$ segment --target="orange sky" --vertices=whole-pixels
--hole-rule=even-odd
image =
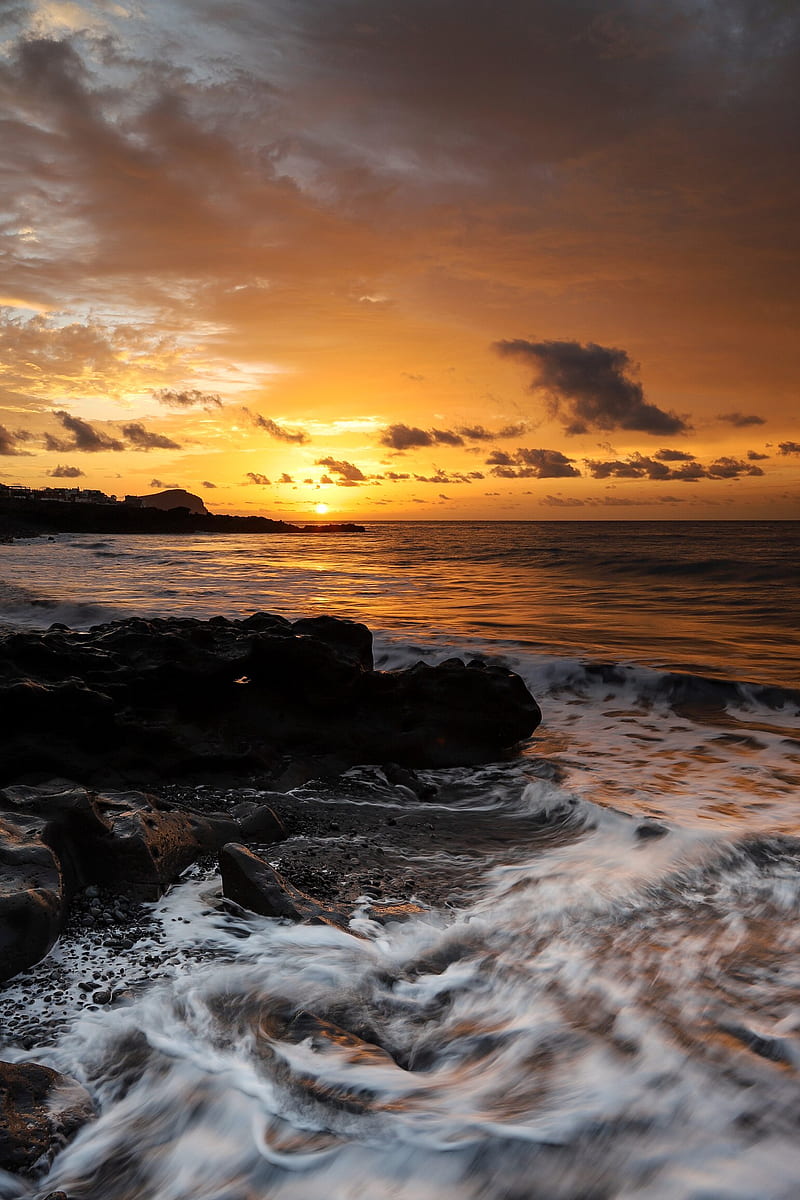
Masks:
[[[787,0],[599,3],[594,0],[143,0],[63,1],[0,9],[2,268],[0,275],[0,482],[96,487],[120,495],[178,486],[200,494],[211,511],[306,517],[322,502],[332,518],[800,518],[800,405],[798,401],[798,167],[800,10]]]

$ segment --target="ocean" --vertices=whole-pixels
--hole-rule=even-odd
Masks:
[[[296,804],[356,810],[375,844],[382,824],[422,819],[429,835],[410,839],[405,862],[386,874],[372,899],[418,906],[405,920],[379,926],[356,901],[349,933],[232,914],[219,904],[219,878],[209,866],[195,868],[148,912],[153,935],[136,949],[152,961],[120,1008],[88,1004],[81,980],[113,968],[114,950],[91,938],[57,944],[47,963],[5,986],[0,1004],[34,1009],[50,1040],[32,1047],[12,1031],[0,1036],[0,1057],[32,1058],[74,1075],[89,1086],[101,1113],[56,1159],[37,1196],[60,1187],[74,1200],[605,1200],[779,1200],[800,1195],[800,570],[800,522],[368,523],[362,535],[107,537],[62,535],[0,546],[0,626],[45,628],[56,621],[81,629],[129,615],[244,616],[259,609],[292,618],[323,613],[364,621],[373,631],[378,669],[485,655],[522,675],[543,710],[543,724],[519,756],[477,767],[421,772],[437,791],[427,801],[392,787],[378,763],[356,768],[338,786],[297,788]],[[305,1038],[287,1036],[275,1012],[306,1012],[332,1024]],[[338,832],[332,821],[304,839],[321,861]],[[122,1069],[133,1044],[140,1048],[135,1078]],[[20,1195],[11,1177],[0,1180],[0,1197]],[[442,835],[457,818],[457,841]]]

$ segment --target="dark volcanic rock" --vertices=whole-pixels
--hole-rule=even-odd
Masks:
[[[42,839],[46,823],[36,818],[23,816],[16,819],[0,819],[0,983],[36,962],[47,954],[59,935],[64,920],[66,900],[63,876],[58,858]]]
[[[85,1089],[75,1080],[40,1064],[0,1062],[0,1168],[20,1174],[30,1174],[45,1168],[54,1155],[95,1114],[92,1101]]]
[[[96,627],[85,635],[57,625],[44,633],[22,632],[0,638],[0,704],[5,714],[0,783],[62,774],[107,786],[110,781],[145,783],[158,778],[195,777],[221,772],[240,777],[273,771],[283,755],[335,755],[342,768],[360,762],[395,761],[403,766],[456,765],[491,760],[531,734],[542,716],[521,678],[498,666],[452,660],[435,667],[420,663],[406,671],[373,672],[370,634],[364,625],[323,617],[292,622],[262,612],[245,620],[133,619]]]
[[[40,787],[16,786],[0,790],[0,983],[46,956],[61,931],[69,900],[77,888],[91,884],[104,886],[139,899],[157,899],[177,876],[203,854],[216,851],[228,841],[256,836],[261,841],[276,841],[286,835],[282,823],[267,806],[249,805],[241,820],[222,814],[204,814],[166,809],[155,797],[136,792],[94,794],[73,784],[55,782]]]
[[[334,909],[325,907],[289,883],[262,858],[244,846],[229,843],[220,851],[220,866],[223,894],[245,909],[265,916],[286,918],[295,922],[314,921],[345,927],[348,919]]]

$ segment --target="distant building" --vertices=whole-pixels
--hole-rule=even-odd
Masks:
[[[15,499],[29,501],[53,501],[73,503],[102,504],[116,504],[116,497],[108,495],[97,489],[68,488],[64,487],[51,487],[33,488],[21,485],[0,485],[0,496],[11,500]]]

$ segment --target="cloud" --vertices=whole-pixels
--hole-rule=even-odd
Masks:
[[[150,481],[150,487],[161,490],[181,490],[179,483],[174,483],[166,482],[157,478],[155,478]]]
[[[696,457],[693,453],[676,449],[663,448],[657,451],[654,456],[658,460],[665,462],[692,462]]]
[[[625,479],[675,480],[689,482],[701,479],[737,479],[740,475],[759,476],[765,474],[761,468],[732,457],[722,457],[705,466],[695,461],[685,462],[676,467],[668,467],[663,463],[637,452],[625,460],[586,460],[587,468],[594,479],[620,478]]]
[[[762,425],[766,423],[765,418],[757,415],[746,415],[735,411],[725,414],[718,414],[717,419],[721,421],[727,422],[737,427],[743,427],[755,425]]]
[[[494,432],[487,429],[481,425],[459,427],[458,431],[465,439],[477,441],[491,441],[500,439],[520,437],[526,430],[528,426],[524,423],[509,424]]]
[[[440,468],[432,475],[428,476],[417,474],[413,475],[414,480],[421,483],[452,484],[462,483],[468,484],[485,477],[479,472],[464,473],[460,472],[448,472]],[[398,478],[408,478],[399,476],[394,477],[390,474],[383,477],[387,479]]]
[[[286,443],[297,444],[306,444],[311,440],[306,431],[298,429],[289,429],[279,424],[271,418],[267,418],[246,408],[245,412],[255,426],[267,432],[272,438]]]
[[[336,460],[331,457],[327,457],[322,459],[316,460],[316,465],[326,467],[331,474],[340,476],[340,480],[344,480],[347,484],[352,485],[362,482],[366,482],[366,478],[360,469],[355,465],[346,461]]]
[[[540,478],[579,477],[581,473],[573,464],[573,460],[556,450],[518,447],[513,454],[497,450],[493,451],[486,460],[486,464],[492,467],[490,474],[496,477],[507,478]]]
[[[26,436],[20,437],[19,433],[13,433],[4,426],[0,425],[0,456],[29,456],[30,452],[19,449],[19,442],[27,440]]]
[[[204,392],[196,389],[184,390],[175,390],[163,388],[153,392],[154,398],[167,407],[183,410],[200,406],[209,409],[222,406],[220,394]]]
[[[763,476],[764,472],[762,468],[752,465],[748,466],[747,462],[728,456],[724,456],[711,463],[707,468],[707,477],[712,478],[721,478],[725,479],[736,478],[741,474],[752,476]]]
[[[412,448],[429,446],[433,444],[432,434],[418,427],[413,427],[401,423],[391,425],[381,432],[380,443],[401,452]]]
[[[575,507],[584,506],[584,500],[577,498],[564,497],[552,495],[547,495],[540,500],[542,504],[553,507]]]
[[[432,429],[431,434],[434,443],[439,444],[455,446],[460,446],[464,444],[464,438],[458,433],[448,430]]]
[[[15,351],[14,376],[0,381],[35,412],[80,406],[80,397],[126,397],[240,380],[255,357],[282,356],[309,388],[287,385],[277,427],[301,411],[303,429],[324,372],[350,364],[354,392],[382,387],[372,349],[364,356],[364,311],[342,315],[354,296],[390,294],[397,308],[379,314],[387,347],[417,332],[412,367],[440,380],[444,362],[458,362],[464,388],[487,386],[468,340],[476,328],[516,332],[519,311],[546,332],[584,329],[564,322],[603,306],[602,341],[625,346],[646,365],[647,396],[667,408],[691,407],[654,387],[682,374],[708,396],[704,420],[724,405],[749,412],[756,379],[777,407],[789,356],[770,352],[790,335],[791,254],[797,162],[792,150],[797,110],[797,11],[792,5],[734,4],[669,5],[531,0],[487,6],[484,0],[411,0],[399,6],[356,0],[271,4],[242,0],[228,6],[202,0],[190,21],[176,22],[173,5],[146,5],[146,23],[114,4],[10,4],[0,73],[3,125],[4,290],[57,310],[47,336]],[[87,330],[60,333],[77,294],[80,312],[142,313],[104,345]],[[399,409],[410,427],[436,423],[470,443],[447,393],[436,406]],[[358,457],[354,442],[325,442],[317,452]],[[192,372],[174,345],[203,345]],[[564,423],[580,423],[575,400],[560,398]],[[178,365],[159,362],[161,334],[171,342]],[[164,405],[180,416],[198,417],[203,405]],[[15,45],[15,12],[27,24]],[[87,417],[108,416],[96,400]]]
[[[761,453],[750,449],[747,453],[748,460],[753,461],[759,461],[768,459],[770,456],[764,453]]]
[[[84,477],[85,473],[79,468],[75,466],[59,465],[46,473],[51,477],[55,478],[70,479]]]
[[[205,489],[216,489],[217,485],[213,482],[206,480],[201,481],[201,486]]]
[[[793,441],[780,442],[778,447],[780,455],[787,455],[800,454],[800,443]]]
[[[254,472],[248,472],[246,476],[247,481],[251,484],[263,486],[270,486],[271,482],[269,478],[260,473]]]
[[[168,437],[146,429],[141,422],[131,422],[122,426],[122,431],[132,447],[137,450],[148,451],[152,449],[181,449],[180,445]]]
[[[108,451],[121,452],[127,448],[123,442],[98,430],[89,423],[62,410],[58,410],[54,414],[68,433],[72,434],[71,440],[57,438],[47,432],[44,436],[46,450],[60,452],[69,452],[74,451],[92,453]]]
[[[278,484],[292,484],[295,482],[292,476],[285,472],[280,475],[277,481]]]
[[[494,349],[503,356],[516,358],[532,366],[536,372],[530,388],[546,390],[553,414],[562,418],[567,434],[581,434],[593,429],[604,430],[623,429],[658,434],[672,434],[686,431],[689,427],[676,413],[668,413],[645,401],[642,385],[629,376],[633,365],[626,351],[593,343],[581,344],[574,341],[549,341],[533,342],[522,339],[495,342]]]
[[[466,441],[483,442],[502,438],[517,437],[528,427],[524,424],[508,425],[492,433],[481,425],[461,426],[454,429],[445,429],[433,428],[428,430],[400,423],[389,425],[382,432],[379,443],[400,452],[411,449],[439,445],[462,446]]]

